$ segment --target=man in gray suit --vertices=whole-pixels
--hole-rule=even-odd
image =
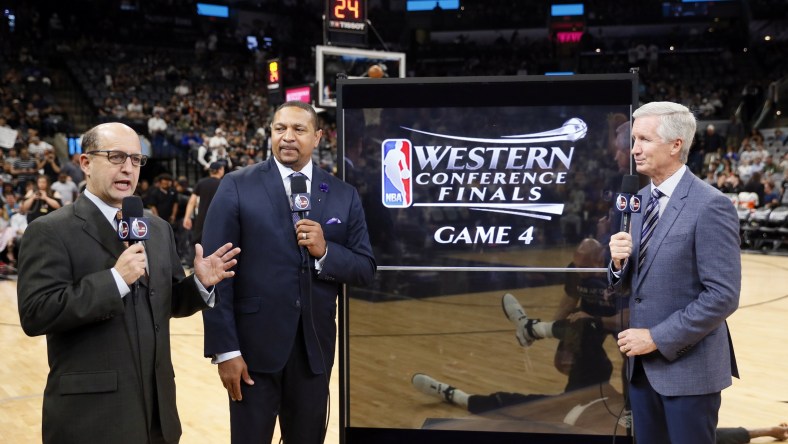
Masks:
[[[174,236],[169,224],[158,217],[149,217],[149,240],[126,247],[118,240],[113,221],[124,198],[132,195],[147,157],[142,154],[138,135],[128,126],[118,123],[106,123],[91,129],[83,136],[81,166],[87,178],[87,189],[75,202],[31,223],[25,232],[19,259],[18,297],[21,325],[29,336],[46,334],[50,370],[44,395],[42,434],[44,443],[141,444],[177,443],[182,433],[176,409],[174,374],[170,355],[169,318],[187,316],[215,304],[212,286],[235,273],[230,271],[240,250],[227,243],[205,258],[201,246],[197,245],[193,276],[186,278],[175,248]]]
[[[611,284],[631,289],[629,328],[618,335],[618,345],[627,358],[627,371],[635,434],[639,444],[714,443],[722,390],[732,384],[731,375],[739,377],[726,320],[738,307],[741,279],[738,215],[729,199],[694,175],[685,165],[696,128],[695,118],[686,107],[671,102],[654,102],[643,106],[634,112],[632,152],[638,172],[650,177],[650,184],[639,191],[647,205],[642,213],[633,214],[631,232],[622,231],[612,236],[610,246],[612,260],[609,272]]]

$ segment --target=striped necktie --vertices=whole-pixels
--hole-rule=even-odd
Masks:
[[[301,218],[299,214],[299,212],[293,211],[292,214],[292,218],[294,227]],[[303,174],[299,172],[295,172],[290,175],[291,183],[292,185],[292,178],[300,176],[303,176]],[[291,188],[291,196],[292,194],[292,186]],[[291,201],[291,205],[293,204]]]
[[[660,190],[653,187],[643,220],[641,235],[641,240],[638,265],[640,269],[644,263],[649,240],[652,236],[659,218],[659,198],[664,195]]]

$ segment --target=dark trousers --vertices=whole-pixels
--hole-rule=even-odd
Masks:
[[[327,407],[329,373],[317,375],[312,373],[307,356],[302,326],[299,324],[296,340],[287,363],[280,372],[272,373],[249,372],[255,385],[241,384],[243,400],[239,402],[230,401],[231,431],[231,444],[259,444],[271,442],[277,416],[279,417],[281,431],[284,444],[319,444],[323,442]]]
[[[636,358],[629,391],[634,423],[634,433],[637,444],[715,444],[715,431],[718,421],[718,414],[721,403],[721,392],[702,395],[686,396],[664,396],[656,392],[649,382],[639,358]]]

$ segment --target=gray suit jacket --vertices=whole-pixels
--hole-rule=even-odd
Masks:
[[[640,358],[650,383],[658,393],[667,396],[696,395],[718,392],[732,383],[731,375],[738,376],[733,349],[725,319],[738,308],[741,280],[741,261],[738,216],[730,200],[687,170],[669,200],[652,236],[642,268],[638,270],[638,248],[634,246],[632,254],[619,280],[610,275],[611,283],[630,289],[630,328],[648,328],[658,350]],[[632,216],[633,245],[639,246],[643,213]],[[650,196],[650,185],[639,191],[642,196]],[[633,362],[630,357],[630,377]]]
[[[176,409],[174,374],[170,356],[169,319],[174,316],[186,316],[206,307],[193,278],[186,278],[175,249],[174,237],[168,223],[156,217],[150,217],[150,239],[146,243],[150,275],[146,285],[141,287],[147,295],[138,305],[132,305],[130,294],[121,299],[110,270],[123,250],[123,245],[96,205],[83,196],[77,201],[31,223],[23,236],[19,261],[18,298],[21,324],[28,336],[47,334],[48,359],[50,370],[44,395],[43,418],[43,439],[45,443],[125,443],[134,444],[147,442],[147,424],[152,405],[157,405],[163,434],[166,442],[178,442],[181,431]],[[146,368],[144,382],[137,371],[141,364]],[[136,352],[143,349],[143,357]]]

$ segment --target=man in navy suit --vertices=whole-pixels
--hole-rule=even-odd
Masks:
[[[218,364],[219,375],[229,395],[232,443],[270,443],[278,415],[284,442],[291,444],[315,444],[323,442],[329,379],[333,362],[336,333],[336,300],[342,284],[367,285],[371,283],[376,266],[368,236],[364,214],[358,194],[354,188],[312,164],[312,153],[322,136],[314,109],[308,104],[294,101],[285,103],[277,109],[271,126],[273,157],[266,161],[229,174],[222,181],[210,206],[202,234],[206,248],[232,241],[244,250],[235,277],[216,287],[220,296],[213,313],[204,317],[205,333],[205,354]],[[291,193],[291,175],[297,172],[307,177],[307,189],[311,191],[311,209],[306,217],[295,222],[288,197]]]
[[[639,191],[648,205],[639,213],[633,214],[631,232],[619,232],[611,237],[610,248],[612,260],[608,274],[612,284],[631,289],[629,328],[618,335],[618,345],[628,358],[627,367],[635,435],[639,444],[647,443],[714,443],[722,390],[732,384],[731,375],[739,377],[726,320],[738,307],[741,282],[741,264],[737,213],[729,199],[694,175],[686,166],[688,153],[696,130],[695,118],[686,107],[671,102],[654,102],[643,106],[634,112],[632,152],[638,172],[650,177],[650,184]]]

